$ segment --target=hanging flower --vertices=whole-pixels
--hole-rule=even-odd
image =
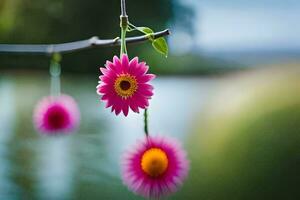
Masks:
[[[121,112],[121,110],[126,117],[129,111],[129,106],[132,111],[139,113],[139,108],[146,109],[149,105],[149,100],[153,94],[153,86],[147,83],[156,77],[152,74],[147,74],[148,68],[145,62],[138,62],[138,58],[136,57],[130,61],[129,60],[127,55],[123,54],[120,60],[117,56],[113,56],[113,62],[107,61],[106,64],[106,68],[100,68],[100,71],[104,74],[99,77],[100,79],[99,84],[97,87],[97,93],[102,96],[101,100],[107,101],[106,107],[112,107],[112,112],[114,111],[117,116]]]
[[[123,181],[133,192],[146,198],[152,198],[157,199],[161,197],[175,192],[180,185],[182,184],[188,173],[189,167],[189,163],[186,157],[186,153],[181,147],[178,142],[167,138],[159,137],[153,137],[147,136],[144,141],[139,142],[135,148],[125,154],[122,163],[122,175]]]
[[[38,103],[34,111],[33,120],[34,124],[36,128],[39,132],[51,135],[52,134],[68,133],[74,130],[78,126],[80,118],[80,113],[77,105],[75,101],[71,96],[65,95],[61,95],[57,97],[49,96],[45,97]]]

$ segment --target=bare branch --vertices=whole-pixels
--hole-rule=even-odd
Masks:
[[[102,40],[95,36],[89,39],[85,40],[78,41],[66,43],[56,44],[23,44],[25,45],[19,44],[0,44],[0,54],[7,53],[32,54],[40,54],[44,55],[56,53],[69,53],[86,49],[92,48],[103,47],[120,46],[121,42],[120,38],[114,39],[106,39]],[[143,36],[131,37],[126,38],[126,44],[133,44],[147,41],[148,37],[144,34]],[[166,36],[170,34],[170,32],[167,28],[166,30],[154,33],[153,35],[154,39]]]

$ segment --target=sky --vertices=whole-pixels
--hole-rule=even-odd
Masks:
[[[253,1],[240,0],[178,0],[182,3],[193,8],[195,12],[195,16],[194,25],[195,33],[193,37],[189,36],[184,30],[175,28],[174,35],[171,39],[173,44],[173,49],[177,49],[178,53],[189,51],[195,48],[205,52],[226,51],[270,50],[300,50],[300,0],[251,0]]]

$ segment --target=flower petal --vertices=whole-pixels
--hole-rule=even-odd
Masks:
[[[144,109],[148,107],[149,105],[148,98],[147,98],[144,96],[138,95],[138,94],[134,97],[136,98],[136,102],[138,106],[139,107]]]
[[[110,84],[114,83],[114,80],[108,76],[102,75],[98,77],[100,78],[99,79],[104,82],[108,84]]]
[[[108,71],[112,71],[117,72],[117,66],[113,63],[109,61],[106,61],[105,67],[106,67]]]
[[[139,84],[139,88],[140,87],[144,89],[154,90],[153,89],[155,88],[151,85],[146,83],[141,83],[143,84]]]
[[[136,75],[139,76],[146,74],[146,73],[149,69],[149,68],[146,64],[145,62],[142,62],[138,64],[135,72]]]
[[[153,92],[150,90],[143,90],[138,93],[144,96],[150,97],[153,96]]]
[[[105,75],[109,72],[106,68],[100,67],[100,70],[103,75]]]
[[[127,116],[129,111],[129,107],[128,102],[126,99],[123,103],[123,109],[122,107],[123,113],[126,117]]]
[[[144,83],[148,82],[152,80],[156,77],[154,74],[146,74],[142,76],[139,76],[138,79],[139,83]]]
[[[130,61],[129,66],[129,73],[130,73],[134,72],[132,71],[135,70],[137,65],[138,65],[138,57],[135,57]]]
[[[133,98],[132,100],[131,100],[129,105],[132,111],[138,113],[139,113],[139,109],[137,105],[134,100]]]
[[[121,64],[123,71],[123,73],[127,73],[129,68],[129,60],[127,55],[125,54],[123,54],[121,58],[121,62],[122,66]]]
[[[120,59],[116,56],[114,56],[113,59],[113,63],[116,68],[115,67],[116,71],[115,69],[116,73],[120,73],[118,74],[122,73],[122,65]]]
[[[110,93],[111,92],[111,88],[110,85],[101,85],[98,89],[98,91],[97,89],[98,93],[105,94],[106,93]]]

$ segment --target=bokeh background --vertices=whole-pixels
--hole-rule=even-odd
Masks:
[[[168,39],[170,54],[167,59],[155,52],[149,43],[128,46],[129,56],[138,56],[149,64],[151,72],[160,75],[154,80],[155,94],[150,104],[150,134],[168,135],[179,139],[187,150],[191,163],[190,175],[180,191],[168,199],[222,200],[227,199],[300,199],[300,25],[300,2],[296,0],[255,0],[251,1],[233,0],[155,0],[149,1],[127,0],[127,11],[131,22],[138,26],[148,26],[157,31],[170,27],[172,34]],[[47,137],[39,135],[34,129],[31,121],[33,108],[40,98],[50,93],[49,56],[0,54],[0,199],[141,199],[127,190],[120,180],[119,160],[122,153],[143,136],[143,120],[141,115],[130,113],[129,117],[117,117],[104,107],[95,91],[99,74],[99,66],[119,52],[119,48],[98,48],[63,55],[62,64],[62,91],[74,97],[79,105],[82,117],[80,129],[72,135],[63,137]],[[0,0],[0,44],[57,43],[85,39],[95,36],[105,39],[118,37],[119,33],[119,0],[88,0]]]

